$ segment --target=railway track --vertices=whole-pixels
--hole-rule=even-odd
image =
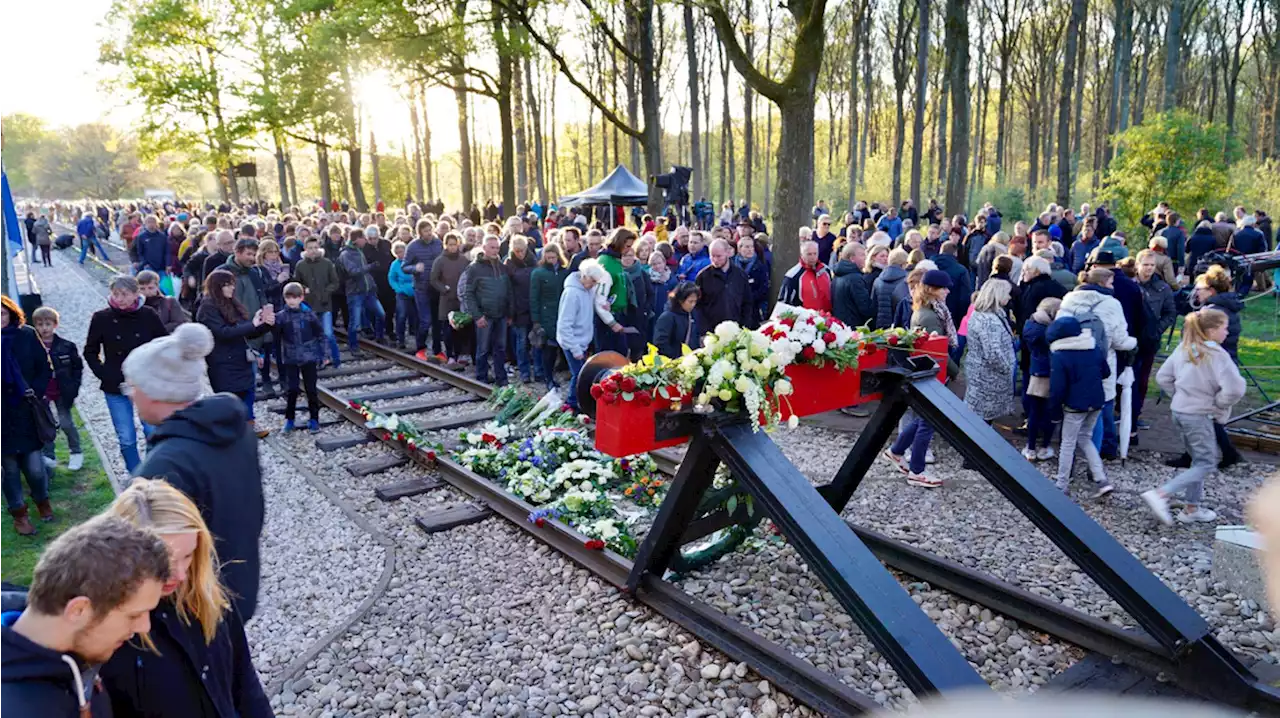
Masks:
[[[862,541],[889,567],[1097,655],[1104,671],[1124,666],[1192,695],[1200,693],[1195,661],[1171,655],[1146,632],[1117,626],[862,526],[849,523]],[[494,416],[483,404],[493,390],[490,385],[408,354],[361,339],[361,350],[376,363],[330,373],[320,384],[320,402],[346,420],[363,428],[366,419],[351,405],[352,400],[377,401],[413,397],[417,400],[387,408],[405,417],[427,411],[449,415],[415,424],[423,431],[449,431],[483,423]],[[429,476],[378,488],[378,498],[392,500],[434,490],[446,483],[469,497],[476,505],[442,511],[417,521],[425,531],[441,530],[498,514],[624,592],[632,561],[611,552],[586,548],[584,536],[555,521],[538,528],[526,519],[535,507],[508,494],[502,487],[441,455],[432,460],[389,437],[376,437],[370,434],[328,443],[333,449],[379,439],[398,451],[396,458],[352,469],[366,473],[416,462]],[[880,708],[870,698],[815,667],[670,582],[647,574],[632,597],[693,633],[705,643],[750,666],[781,689],[814,708],[833,715],[852,715]],[[687,543],[749,519],[743,507],[733,513],[714,511],[690,524],[682,539]],[[1250,695],[1233,700],[1240,706],[1273,710],[1280,702],[1277,691],[1251,677],[1241,663],[1242,681],[1253,686]],[[673,476],[681,458],[666,449],[651,454],[662,471]],[[426,384],[387,390],[376,387],[417,376],[427,380]],[[378,372],[378,376],[363,380],[354,374]],[[434,399],[446,390],[453,396]]]

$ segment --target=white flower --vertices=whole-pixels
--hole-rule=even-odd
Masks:
[[[615,524],[614,519],[600,519],[590,525],[590,532],[595,534],[601,539],[607,541],[617,537],[620,533]]]
[[[818,354],[821,354],[825,352],[827,348],[827,344],[820,338],[815,340],[812,344],[813,347]]]
[[[756,350],[763,351],[767,349],[770,343],[769,337],[759,332],[751,332],[751,343],[752,353],[756,353]]]
[[[799,420],[798,416],[793,415],[788,419],[787,423],[789,428],[796,428],[799,424]]]
[[[779,396],[786,396],[792,394],[793,390],[793,387],[790,381],[786,379],[781,379],[774,383],[774,392]]]
[[[745,375],[737,379],[734,384],[734,388],[740,393],[745,395],[752,388],[752,383]]]
[[[715,333],[720,340],[726,341],[730,341],[736,337],[741,330],[740,325],[732,321],[721,322],[715,329]]]

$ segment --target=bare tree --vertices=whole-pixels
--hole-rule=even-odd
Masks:
[[[951,118],[950,153],[944,206],[951,212],[961,211],[965,209],[967,171],[968,167],[970,118],[968,73],[969,51],[967,4],[964,0],[946,0],[944,25],[946,29],[945,44],[946,65],[950,70]]]
[[[686,43],[690,109],[691,107],[691,164],[695,171],[692,180],[692,191],[694,196],[699,197],[704,195],[701,158],[701,137],[699,121],[699,95],[698,70],[694,18],[691,0],[683,0],[683,15]]]
[[[1166,111],[1173,109],[1177,100],[1183,13],[1185,0],[1170,0],[1165,39],[1165,61],[1163,83],[1163,94],[1162,109]]]
[[[930,0],[918,0],[917,14],[919,18],[919,26],[917,33],[914,115],[910,187],[909,194],[916,207],[921,207],[921,185],[922,157],[924,149],[925,110],[926,104],[928,69]]]
[[[898,0],[894,22],[886,22],[885,32],[892,56],[891,70],[894,81],[895,101],[895,130],[892,161],[892,180],[891,189],[893,206],[901,205],[901,190],[902,158],[905,139],[905,119],[904,96],[910,69],[908,50],[915,25],[918,6],[911,0]]]
[[[1061,85],[1059,89],[1058,116],[1057,186],[1056,201],[1063,206],[1069,205],[1071,198],[1071,145],[1070,140],[1072,97],[1075,87],[1075,70],[1077,50],[1081,28],[1085,18],[1086,0],[1072,0],[1070,17],[1068,21]]]

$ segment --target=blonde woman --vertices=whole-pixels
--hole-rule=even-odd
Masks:
[[[1162,390],[1172,396],[1171,409],[1174,423],[1181,433],[1192,460],[1191,465],[1161,487],[1142,493],[1143,498],[1162,523],[1171,524],[1174,518],[1169,509],[1169,497],[1182,492],[1185,501],[1184,510],[1175,517],[1181,523],[1211,522],[1217,519],[1216,513],[1201,504],[1205,481],[1216,474],[1220,455],[1215,436],[1214,422],[1224,423],[1229,416],[1232,408],[1245,394],[1246,385],[1235,362],[1222,346],[1228,335],[1228,315],[1216,309],[1206,308],[1187,315],[1184,324],[1181,343],[1159,369],[1156,379]]]
[[[116,499],[107,512],[160,535],[170,552],[170,578],[162,588],[164,596],[150,615],[150,633],[120,647],[100,671],[116,718],[142,717],[153,718],[184,718],[207,715],[237,716],[241,718],[269,718],[273,714],[253,665],[240,616],[236,613],[218,577],[218,562],[212,537],[194,503],[182,492],[161,480],[138,479]]]
[[[1013,412],[1013,373],[1015,362],[1012,330],[1009,324],[1006,307],[1011,297],[1011,284],[1007,281],[993,278],[983,285],[974,298],[968,328],[964,368],[966,376],[965,402],[971,410],[985,421],[989,422]]]
[[[888,246],[884,245],[868,246],[863,268],[863,273],[868,292],[872,291],[876,280],[888,265],[890,251]]]

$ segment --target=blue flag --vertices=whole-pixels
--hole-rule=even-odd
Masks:
[[[5,230],[8,240],[9,257],[15,257],[23,251],[23,240],[7,174],[0,170],[0,204],[3,208],[3,219]]]

